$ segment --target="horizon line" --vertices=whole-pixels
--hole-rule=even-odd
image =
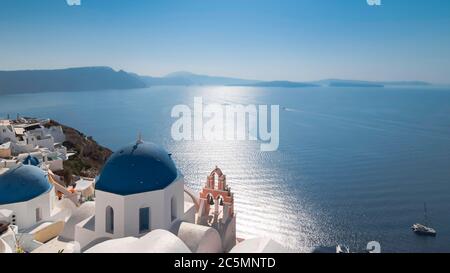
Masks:
[[[322,81],[330,81],[334,80],[345,81],[365,82],[374,83],[387,83],[391,82],[395,83],[402,82],[417,82],[424,83],[432,85],[450,85],[450,82],[447,83],[423,80],[413,79],[415,80],[378,80],[356,79],[351,78],[329,77],[324,77],[319,79],[307,80],[268,80],[254,79],[237,76],[219,75],[204,73],[199,73],[186,70],[176,70],[172,72],[166,73],[162,75],[152,75],[135,72],[128,70],[129,69],[117,68],[106,65],[88,65],[84,66],[55,67],[51,68],[34,68],[12,69],[0,69],[0,72],[8,72],[31,71],[41,71],[64,70],[71,69],[94,68],[109,68],[117,72],[123,71],[127,73],[135,74],[141,77],[146,77],[163,78],[176,73],[183,73],[195,75],[200,76],[215,77],[232,78],[242,80],[268,82],[280,81],[289,82],[308,83],[312,83]]]

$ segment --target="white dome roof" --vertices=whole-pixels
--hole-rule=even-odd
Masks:
[[[129,237],[117,239],[113,239],[100,243],[85,251],[85,253],[191,253],[188,247],[183,242],[183,241],[173,234],[165,230],[158,229],[152,231],[141,238]]]
[[[197,253],[218,253],[223,252],[221,238],[217,230],[211,227],[198,225],[185,222],[182,222],[180,226],[178,233],[178,237],[189,247],[192,252]]]

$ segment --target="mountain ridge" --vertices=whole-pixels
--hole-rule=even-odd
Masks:
[[[252,84],[257,83],[262,81],[243,79],[230,77],[216,76],[197,74],[185,71],[180,71],[176,72],[170,73],[162,77],[141,76],[147,84],[152,85],[164,85],[162,84],[171,85],[237,85]]]
[[[44,69],[0,71],[0,94],[15,93],[26,93],[45,92],[88,91],[116,89],[134,89],[155,86],[226,86],[261,87],[299,88],[310,87],[358,87],[363,88],[393,86],[431,86],[431,83],[420,81],[374,81],[331,79],[327,79],[315,81],[285,81],[281,80],[269,81],[254,80],[229,77],[205,75],[184,71],[173,72],[161,77],[145,76],[121,70],[114,70],[113,68],[105,66],[92,66],[90,67],[79,67],[59,69]]]
[[[0,71],[0,94],[5,93],[24,93],[70,91],[105,90],[110,89],[124,89],[143,88],[147,86],[143,81],[122,70],[116,71],[109,67],[98,66],[94,67],[80,67],[60,69],[30,70]]]

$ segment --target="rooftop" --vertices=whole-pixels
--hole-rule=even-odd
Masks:
[[[12,168],[0,175],[0,204],[9,204],[27,201],[35,198],[50,190],[52,187],[47,178],[47,176],[44,171],[37,167],[29,165],[23,165],[21,164],[16,167]]]
[[[165,188],[177,179],[178,175],[177,169],[173,161],[167,151],[155,144],[141,141],[137,142],[118,150],[108,159],[96,183],[96,189],[107,192],[123,195],[127,195],[157,190],[161,190]]]
[[[5,126],[10,125],[10,121],[8,120],[0,120],[0,125],[4,125]]]

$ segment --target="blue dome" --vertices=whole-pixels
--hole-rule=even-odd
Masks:
[[[28,155],[24,160],[22,163],[26,165],[38,166],[39,164],[39,160],[37,158],[30,155]]]
[[[49,191],[52,187],[48,180],[47,175],[44,171],[37,167],[29,165],[19,165],[19,166],[8,171],[0,176],[0,205],[28,201]]]
[[[99,190],[122,195],[127,195],[163,189],[175,181],[178,175],[177,169],[173,161],[167,151],[152,143],[144,142],[141,141],[123,148],[113,154],[108,160],[103,168],[95,187]]]

